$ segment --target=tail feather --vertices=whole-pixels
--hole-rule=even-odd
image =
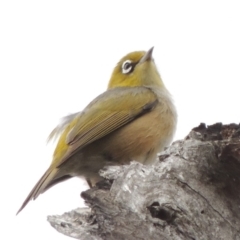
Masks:
[[[55,179],[59,170],[58,168],[51,168],[50,166],[44,174],[36,184],[31,191],[27,197],[18,211],[16,215],[23,210],[26,205],[27,205],[29,201],[33,199],[34,200],[42,193],[46,190],[48,189],[55,184],[52,184],[52,181],[53,183]],[[55,183],[58,183],[60,181],[55,181]]]

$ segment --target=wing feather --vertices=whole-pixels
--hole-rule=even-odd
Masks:
[[[67,134],[66,141],[68,145],[68,150],[57,166],[58,167],[77,151],[89,144],[107,135],[121,127],[153,109],[158,101],[156,95],[149,89],[145,87],[137,87],[135,88],[121,88],[121,91],[119,95],[119,89],[108,90],[97,98],[86,107],[81,114],[76,123]]]

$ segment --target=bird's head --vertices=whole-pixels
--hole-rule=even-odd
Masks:
[[[119,87],[137,87],[135,86],[165,87],[162,81],[152,57],[153,47],[146,52],[144,51],[138,51],[129,53],[120,60],[117,65],[114,69],[110,80],[108,85],[108,89]]]

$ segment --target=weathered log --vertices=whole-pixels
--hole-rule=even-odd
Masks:
[[[66,235],[79,239],[93,240],[106,239],[143,239],[186,240],[190,239],[215,240],[240,240],[240,125],[235,124],[225,125],[219,123],[206,127],[204,123],[193,129],[184,140],[174,142],[171,146],[159,155],[158,160],[154,165],[146,166],[133,161],[130,165],[110,167],[100,172],[105,179],[95,187],[84,192],[81,194],[90,208],[77,209],[59,216],[49,216],[48,220],[54,228]]]

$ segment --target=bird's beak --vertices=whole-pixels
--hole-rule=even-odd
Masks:
[[[154,47],[153,47],[149,49],[146,53],[140,60],[139,62],[140,64],[149,60],[152,60],[152,54]]]

